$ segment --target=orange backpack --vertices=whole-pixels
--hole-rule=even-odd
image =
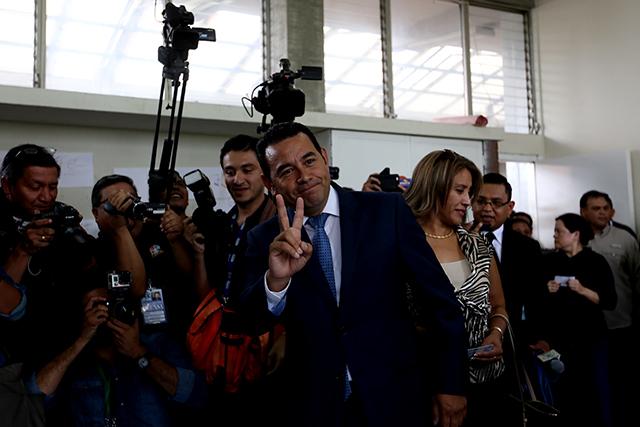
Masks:
[[[223,329],[223,320],[237,315],[234,311],[223,304],[218,297],[215,289],[212,289],[203,300],[197,308],[191,325],[187,335],[187,343],[195,368],[205,371],[207,383],[221,383],[226,393],[236,393],[243,384],[254,382],[266,374],[267,369],[266,364],[274,333],[268,332],[258,336],[251,336],[245,333],[232,332]]]

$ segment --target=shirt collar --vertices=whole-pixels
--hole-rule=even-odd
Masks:
[[[328,199],[326,204],[322,212],[322,213],[326,213],[331,216],[340,217],[340,212],[339,201],[337,192],[333,186],[330,186],[330,190]],[[304,219],[303,223],[306,224],[309,217],[305,216],[304,215]]]
[[[492,231],[492,232],[494,235],[499,244],[502,244],[504,229],[504,224],[497,229]]]

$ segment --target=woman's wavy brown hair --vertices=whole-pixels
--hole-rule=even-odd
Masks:
[[[446,149],[431,152],[421,159],[414,169],[411,186],[405,194],[406,201],[417,219],[426,219],[436,215],[444,206],[455,176],[461,171],[466,169],[471,173],[472,183],[469,196],[474,197],[477,193],[482,181],[482,174],[474,163],[465,157],[453,151]]]

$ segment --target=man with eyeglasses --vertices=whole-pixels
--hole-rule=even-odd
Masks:
[[[489,173],[484,175],[482,185],[472,204],[475,222],[493,246],[498,263],[510,322],[519,343],[534,342],[538,334],[533,330],[532,321],[536,314],[537,301],[539,297],[538,293],[542,280],[539,276],[541,264],[541,249],[538,242],[514,231],[510,226],[505,226],[513,210],[515,203],[512,199],[512,187],[503,175],[496,173]]]
[[[80,329],[78,323],[83,317],[75,302],[80,295],[78,290],[92,258],[86,244],[89,237],[79,225],[80,216],[74,209],[57,201],[60,167],[53,156],[54,150],[32,144],[24,144],[10,149],[3,160],[0,175],[2,189],[0,202],[0,367],[13,369],[14,379],[33,395],[50,395],[55,390],[71,360],[85,347],[95,330],[95,315],[86,311]],[[61,209],[74,214],[72,222],[56,214]],[[22,425],[14,418],[8,421],[10,425]],[[69,239],[67,231],[74,237]]]

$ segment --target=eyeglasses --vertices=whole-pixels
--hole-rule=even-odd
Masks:
[[[0,177],[4,177],[9,175],[9,171],[13,169],[15,165],[16,160],[20,162],[29,162],[25,158],[26,156],[47,155],[53,156],[57,150],[54,148],[50,147],[28,146],[17,151],[10,160],[5,156],[5,158],[2,163],[3,163],[3,167],[0,171]]]
[[[15,154],[14,159],[18,159],[19,157],[23,157],[26,155],[30,156],[34,155],[43,154],[48,154],[52,156],[56,153],[57,149],[50,147],[27,147],[20,150]]]
[[[483,207],[483,206],[488,205],[495,209],[497,209],[501,208],[510,203],[510,201],[503,202],[502,200],[498,199],[488,199],[480,197],[475,199],[474,199],[473,203]]]

